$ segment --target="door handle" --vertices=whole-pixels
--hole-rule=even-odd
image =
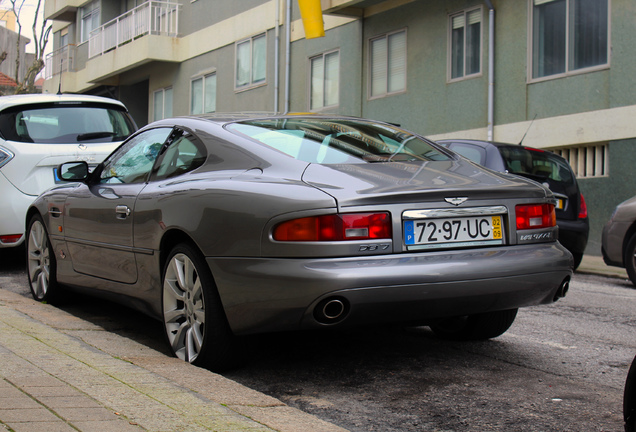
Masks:
[[[117,205],[115,211],[116,211],[116,215],[118,219],[124,219],[128,217],[130,215],[131,211],[129,207],[125,205]]]

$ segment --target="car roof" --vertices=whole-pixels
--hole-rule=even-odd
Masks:
[[[20,95],[14,95],[0,96],[0,111],[11,107],[32,104],[40,104],[66,102],[75,102],[92,103],[111,104],[126,109],[123,103],[114,99],[104,97],[89,95],[61,94],[22,94]]]
[[[497,142],[491,141],[482,140],[466,139],[454,139],[445,139],[437,140],[437,142],[442,143],[464,143],[473,145],[478,146],[483,148],[494,147],[501,148],[508,147],[519,148],[523,148],[531,150],[535,150],[541,152],[548,152],[552,155],[558,158],[563,159],[563,157],[555,153],[542,149],[534,147],[526,146],[520,143],[518,144]]]
[[[204,114],[185,116],[180,116],[157,121],[157,123],[173,123],[178,120],[186,118],[202,120],[206,120],[215,123],[222,124],[236,121],[249,120],[288,119],[309,119],[350,120],[362,122],[370,122],[387,124],[386,122],[375,120],[350,116],[346,116],[338,114],[321,114],[300,112],[286,113],[261,111],[255,112],[247,112],[219,112]]]

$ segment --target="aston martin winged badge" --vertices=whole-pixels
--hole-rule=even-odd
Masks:
[[[444,200],[448,203],[457,206],[461,205],[463,203],[468,200],[468,197],[448,197]]]

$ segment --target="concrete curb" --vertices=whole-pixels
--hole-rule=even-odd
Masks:
[[[606,265],[601,256],[585,255],[584,256],[581,263],[577,271],[577,273],[593,274],[603,276],[629,280],[626,270],[623,268],[614,267]]]
[[[170,357],[124,337],[111,333],[52,306],[0,289],[0,422],[17,432],[114,431],[120,432],[135,431],[262,431],[301,432],[310,430],[320,432],[345,430],[216,374]]]

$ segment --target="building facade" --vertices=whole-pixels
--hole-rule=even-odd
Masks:
[[[0,25],[0,54],[5,59],[0,62],[0,72],[15,81],[21,81],[23,80],[28,68],[34,61],[35,55],[30,53],[26,53],[26,46],[31,40],[21,35],[11,29],[15,28],[13,12],[9,11],[0,11],[0,16],[4,17],[8,22],[8,26]],[[8,87],[4,86],[3,93],[11,93],[13,85]],[[16,72],[16,63],[19,59],[19,65]],[[13,23],[10,18],[13,18]]]
[[[591,229],[588,253],[599,255],[601,230],[616,204],[636,194],[635,180],[627,173],[636,154],[636,77],[636,52],[630,42],[636,38],[636,1],[619,0],[321,0],[326,36],[314,39],[305,39],[297,0],[194,0],[190,1],[80,0],[46,0],[45,17],[54,20],[54,50],[48,58],[45,91],[100,94],[122,99],[140,125],[163,117],[218,111],[315,111],[367,117],[396,123],[433,139],[460,137],[519,143],[555,151],[567,157],[576,172],[589,209]]]

